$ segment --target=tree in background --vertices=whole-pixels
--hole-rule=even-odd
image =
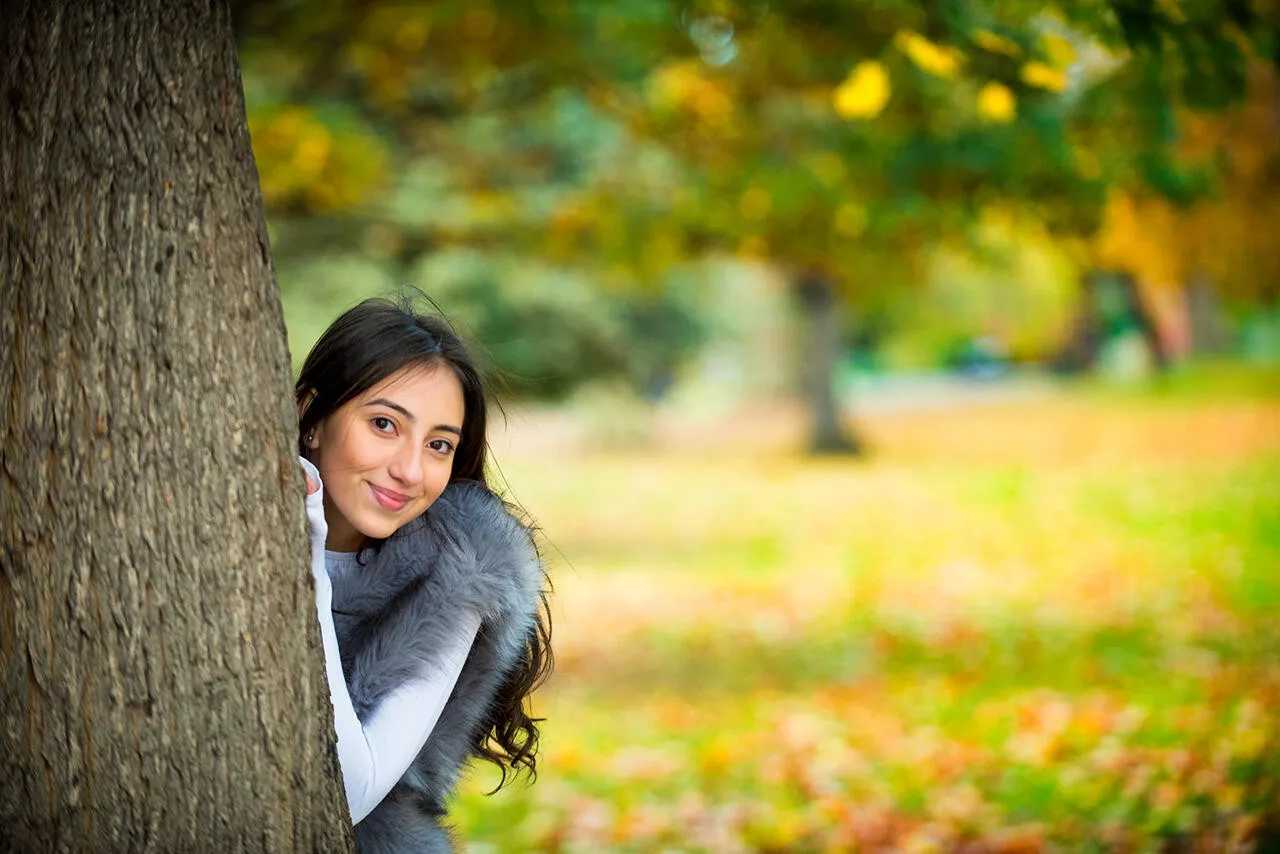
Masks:
[[[838,296],[859,305],[885,289],[917,289],[930,248],[972,238],[974,226],[991,210],[1030,213],[1063,237],[1080,244],[1096,235],[1107,196],[1120,187],[1189,207],[1216,189],[1215,176],[1201,163],[1180,158],[1175,112],[1219,111],[1244,95],[1250,32],[1265,49],[1271,34],[1247,7],[1186,4],[1145,7],[1100,3],[1048,9],[1038,4],[805,4],[755,13],[750,4],[710,3],[682,20],[699,57],[675,59],[650,75],[645,96],[631,99],[632,125],[698,166],[686,234],[720,237],[789,270],[810,319],[809,397],[815,417],[811,446],[820,451],[856,446],[836,418],[830,379],[837,355],[829,327]],[[1136,310],[1137,324],[1158,345],[1149,314]],[[1136,309],[1141,305],[1132,284],[1123,290]]]
[[[1092,2],[1054,9],[1031,3],[684,3],[640,0],[625,3],[359,4],[320,2],[299,10],[251,2],[239,3],[248,46],[280,104],[300,104],[338,140],[344,122],[368,128],[388,152],[384,190],[356,181],[383,201],[358,210],[405,263],[435,247],[457,244],[503,250],[582,271],[606,293],[650,293],[667,270],[709,252],[725,250],[764,260],[786,272],[809,323],[807,358],[815,451],[857,448],[841,419],[832,383],[839,347],[837,310],[918,286],[930,247],[965,240],[987,210],[998,208],[1033,214],[1063,237],[1092,238],[1112,187],[1193,200],[1207,176],[1176,161],[1176,108],[1217,109],[1241,96],[1248,51],[1268,49],[1269,30],[1247,4]],[[302,180],[278,197],[279,209],[320,208],[311,184]],[[271,139],[283,110],[274,110],[254,138]],[[300,143],[279,148],[288,163],[317,146]]]
[[[351,849],[351,831],[334,752],[332,719],[308,578],[302,479],[290,437],[296,429],[283,324],[247,128],[228,9],[216,3],[5,2],[0,10],[0,193],[4,210],[0,254],[0,381],[7,392],[0,435],[0,649],[4,684],[0,709],[6,741],[0,766],[0,849],[8,851],[338,851]]]
[[[323,305],[318,314],[332,314],[355,290],[386,290],[407,282],[424,287],[473,331],[514,391],[555,399],[587,380],[621,376],[645,394],[659,387],[704,335],[687,287],[690,271],[631,267],[609,256],[594,264],[556,241],[572,214],[570,198],[611,168],[621,130],[576,92],[565,88],[545,97],[528,98],[540,85],[504,68],[487,51],[514,48],[545,61],[551,46],[536,27],[514,42],[495,35],[492,10],[415,4],[319,4],[295,10],[273,4],[241,4],[248,86],[256,101],[249,118],[266,179],[264,191],[272,215],[273,244],[282,266],[293,272],[281,284]],[[324,327],[320,317],[302,317],[303,336]],[[315,45],[333,48],[322,60]]]
[[[1213,176],[1204,194],[1192,204],[1179,204],[1167,197],[1141,192],[1114,192],[1108,202],[1096,249],[1100,265],[1127,270],[1136,277],[1147,303],[1156,306],[1166,346],[1174,355],[1192,350],[1211,351],[1224,347],[1224,333],[1212,307],[1217,299],[1251,306],[1274,305],[1280,296],[1280,244],[1275,239],[1275,223],[1280,221],[1280,91],[1275,68],[1256,61],[1251,65],[1247,101],[1214,114],[1185,113],[1179,117],[1178,161],[1201,167]]]

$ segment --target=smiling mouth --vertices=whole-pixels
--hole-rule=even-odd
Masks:
[[[371,489],[373,496],[380,506],[391,511],[398,511],[404,508],[412,498],[394,491],[385,489],[374,484],[370,484]]]

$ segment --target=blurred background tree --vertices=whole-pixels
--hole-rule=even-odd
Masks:
[[[881,361],[902,366],[965,360],[974,340],[988,341],[1001,359],[1048,360],[1071,370],[1091,367],[1110,339],[1138,333],[1158,366],[1188,349],[1183,340],[1222,340],[1214,303],[1226,298],[1248,310],[1274,302],[1276,255],[1265,226],[1275,211],[1275,8],[1244,2],[1088,2],[1056,7],[1020,2],[627,2],[236,2],[253,135],[285,302],[298,305],[293,351],[300,354],[340,306],[406,282],[426,289],[476,333],[517,392],[562,398],[582,383],[622,379],[639,395],[661,396],[715,332],[710,283],[727,260],[770,268],[792,299],[803,331],[791,337],[812,419],[810,446],[817,451],[857,450],[860,443],[842,416],[847,390],[836,382],[848,351],[875,341]]]

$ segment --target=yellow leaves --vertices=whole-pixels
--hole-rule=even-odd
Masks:
[[[1173,247],[1180,245],[1178,216],[1168,204],[1160,200],[1139,200],[1125,193],[1113,193],[1104,210],[1102,226],[1094,243],[1095,262],[1107,268],[1129,271],[1139,278],[1158,286],[1168,286],[1180,284],[1185,277],[1184,261]]]
[[[1076,170],[1082,177],[1091,180],[1096,180],[1102,176],[1102,168],[1098,157],[1093,151],[1083,147],[1078,147],[1073,150],[1073,159]]]
[[[1077,57],[1076,50],[1069,40],[1062,36],[1050,33],[1042,35],[1040,39],[1041,48],[1052,65],[1058,68],[1065,69],[1075,63]]]
[[[1032,695],[1027,698],[1027,703],[1018,710],[1018,728],[1010,737],[1005,746],[1006,752],[1015,761],[1034,766],[1045,766],[1058,757],[1063,746],[1062,738],[1077,711],[1067,700],[1055,694],[1047,693],[1043,695]]]
[[[840,236],[849,238],[856,237],[865,230],[868,220],[867,212],[865,207],[855,202],[845,202],[838,207],[833,218],[833,230]]]
[[[584,228],[592,222],[593,218],[589,203],[584,199],[572,198],[563,202],[557,206],[551,218],[550,225],[553,230],[559,232],[576,232]]]
[[[749,220],[758,222],[764,220],[769,214],[773,206],[773,198],[767,190],[759,187],[751,187],[743,193],[739,200],[739,211],[743,217]]]
[[[386,175],[386,150],[375,136],[352,131],[340,131],[329,128],[310,108],[292,105],[265,110],[256,110],[249,115],[251,137],[258,166],[264,201],[269,207],[302,204],[316,211],[331,211],[351,208],[359,204],[381,185]]]
[[[770,255],[769,244],[764,238],[758,235],[750,235],[741,241],[737,249],[738,256],[744,259],[759,260],[768,259]]]
[[[1023,66],[1020,73],[1021,79],[1028,85],[1056,93],[1061,93],[1067,88],[1068,82],[1066,71],[1060,68],[1054,67],[1042,62],[1033,60]]]
[[[587,758],[580,746],[571,741],[562,741],[551,748],[548,757],[550,764],[562,773],[574,773],[583,766]]]
[[[810,170],[824,186],[831,188],[839,186],[847,176],[848,170],[843,158],[833,152],[823,151],[812,156],[809,160],[807,165]]]
[[[911,30],[901,30],[894,36],[894,43],[915,65],[930,74],[948,80],[954,79],[958,73],[964,57],[954,48],[939,46]]]
[[[889,78],[884,68],[879,62],[868,60],[857,64],[843,83],[834,90],[833,102],[836,113],[845,119],[873,118],[881,113],[888,101],[891,93]]]
[[[566,260],[571,257],[582,236],[590,230],[595,221],[594,213],[596,200],[584,195],[571,197],[560,202],[553,211],[548,224],[544,249],[547,257],[558,260]]]
[[[301,136],[297,141],[292,157],[293,165],[300,173],[307,175],[318,176],[328,159],[331,146],[331,136],[323,124],[310,129],[311,132]]]
[[[651,73],[648,81],[647,92],[650,103],[656,108],[672,110],[680,108],[697,84],[697,72],[690,62],[681,62],[662,66]]]
[[[758,807],[756,813],[743,829],[743,838],[752,850],[773,851],[785,851],[797,849],[807,829],[803,817],[795,811],[782,809],[766,802]]]
[[[1219,809],[1228,812],[1238,811],[1244,801],[1245,791],[1244,787],[1237,784],[1228,784],[1217,790],[1214,800]]]
[[[433,28],[429,14],[418,8],[399,1],[371,6],[369,14],[362,17],[355,30],[345,42],[342,55],[331,58],[334,63],[352,68],[362,76],[372,99],[379,107],[395,112],[405,108],[413,73],[427,47]]]
[[[678,263],[684,254],[684,232],[678,228],[671,227],[659,229],[650,237],[646,253],[641,266],[646,270],[654,271],[655,276],[666,271]]]
[[[1275,251],[1275,224],[1280,218],[1280,203],[1266,178],[1266,170],[1280,163],[1274,142],[1274,102],[1279,88],[1273,82],[1258,89],[1240,109],[1211,117],[1180,117],[1179,130],[1183,137],[1182,153],[1188,163],[1226,153],[1232,168],[1221,179],[1215,198],[1202,199],[1189,208],[1174,208],[1158,199],[1115,195],[1106,205],[1102,228],[1092,247],[1100,260],[1136,274],[1149,289],[1171,291],[1195,272],[1207,275],[1221,293],[1255,299],[1273,290],[1280,267],[1280,255]],[[1090,166],[1077,158],[1077,167],[1084,176]]]
[[[1028,85],[1055,93],[1060,93],[1066,90],[1069,82],[1068,70],[1077,60],[1076,50],[1069,40],[1057,34],[1048,33],[1041,36],[1039,40],[1041,49],[1049,61],[1030,60],[1020,69],[1020,77]]]
[[[502,226],[515,219],[519,211],[518,203],[509,193],[486,188],[474,190],[467,195],[468,211],[472,224],[478,226]]]
[[[698,756],[699,770],[710,779],[715,779],[727,773],[742,759],[741,752],[731,738],[721,737],[710,740],[701,750]]]
[[[1008,124],[1016,118],[1017,106],[1016,96],[1008,87],[996,82],[990,82],[981,89],[977,98],[977,109],[980,116],[985,120],[993,123]]]
[[[1271,746],[1272,727],[1266,715],[1255,701],[1250,699],[1243,702],[1236,711],[1236,719],[1230,733],[1235,737],[1232,745],[1234,757],[1239,760],[1247,762],[1255,761],[1262,757]]]
[[[1016,59],[1022,55],[1022,49],[1016,42],[985,29],[978,29],[973,32],[973,41],[981,48],[989,52],[1001,54]]]
[[[1280,98],[1280,79],[1273,70],[1255,64],[1251,69],[1248,99],[1237,107],[1210,115],[1183,114],[1178,117],[1180,159],[1187,164],[1218,161],[1224,166],[1213,198],[1203,199],[1180,215],[1188,222],[1181,228],[1177,248],[1189,264],[1207,274],[1223,292],[1253,300],[1274,292],[1275,283],[1280,280],[1280,252],[1276,252],[1275,223],[1280,221],[1280,194],[1276,194],[1274,176],[1280,168],[1280,147],[1276,146],[1275,106]]]
[[[426,44],[430,30],[430,22],[426,17],[409,15],[401,19],[392,36],[392,42],[397,50],[407,53],[416,53],[422,51]]]
[[[695,61],[684,61],[664,65],[653,72],[648,80],[647,93],[651,104],[660,112],[683,112],[691,114],[706,124],[714,126],[726,126],[734,116],[734,102],[724,83],[703,77],[699,63]]]

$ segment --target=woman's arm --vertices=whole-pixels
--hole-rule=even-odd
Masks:
[[[465,614],[460,631],[442,651],[438,669],[405,683],[385,697],[363,725],[356,715],[342,669],[332,614],[332,587],[325,565],[324,548],[327,529],[323,514],[322,488],[318,473],[309,461],[301,460],[308,475],[307,513],[311,537],[312,557],[311,568],[316,587],[316,607],[323,642],[326,672],[334,714],[338,755],[353,823],[358,823],[376,807],[401,778],[426,741],[439,718],[469,652],[480,625],[479,614]]]

